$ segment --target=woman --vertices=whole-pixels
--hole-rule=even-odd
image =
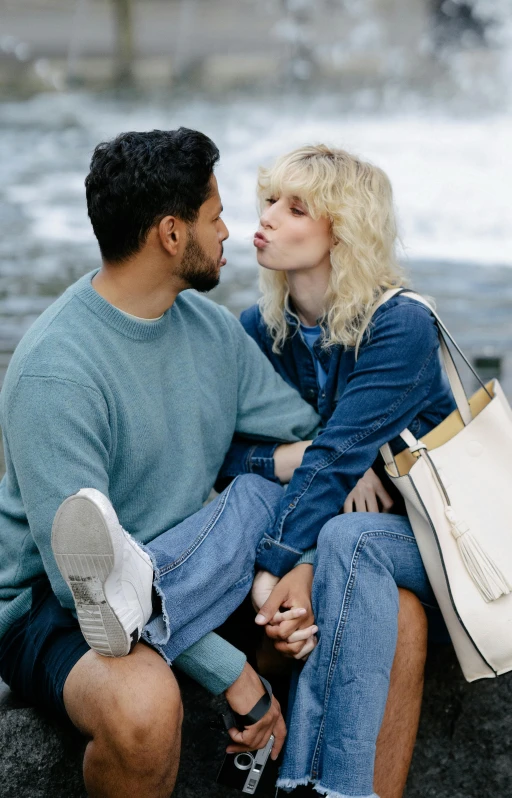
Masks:
[[[276,587],[256,618],[279,643],[279,648],[302,658],[312,651],[298,679],[289,714],[288,738],[278,786],[302,794],[307,783],[328,796],[372,798],[375,745],[384,711],[397,635],[398,587],[412,590],[424,604],[435,604],[410,525],[405,515],[379,513],[379,487],[366,502],[352,493],[358,480],[378,461],[379,447],[390,440],[395,452],[404,447],[398,436],[407,427],[419,438],[439,423],[455,408],[440,366],[436,326],[429,310],[408,296],[396,295],[372,313],[385,290],[404,285],[405,279],[395,254],[397,236],[390,183],[383,171],[341,150],[311,145],[282,156],[270,170],[260,170],[258,190],[261,206],[260,225],[254,239],[261,276],[262,299],[242,314],[241,322],[279,372],[319,412],[324,428],[300,460],[300,445],[234,443],[230,456],[233,473],[241,468],[290,481],[273,535],[262,543],[258,561],[265,571],[258,576],[260,592]],[[297,588],[297,573],[304,569],[290,570],[300,553],[318,544],[312,595],[314,618],[320,632],[317,648],[311,634],[312,614],[299,621],[270,625],[278,606],[304,606],[307,589]],[[367,512],[350,512],[354,501],[362,502]]]

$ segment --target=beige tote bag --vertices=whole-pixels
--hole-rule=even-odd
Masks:
[[[401,435],[408,448],[394,457],[388,443],[381,448],[388,475],[404,497],[408,516],[431,584],[449,632],[464,675],[468,681],[495,677],[512,669],[512,410],[497,380],[483,384],[431,306],[421,296],[402,289],[386,291],[373,310],[399,293],[426,305],[435,316],[439,334],[441,354],[457,407],[443,422],[418,441],[407,429]],[[482,386],[468,401],[446,340],[450,339]]]

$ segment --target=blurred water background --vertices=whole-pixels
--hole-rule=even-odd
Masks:
[[[324,142],[346,147],[386,169],[394,186],[403,243],[401,255],[409,268],[415,288],[436,298],[440,312],[468,353],[492,370],[499,367],[505,388],[512,397],[512,2],[503,0],[208,0],[0,0],[0,382],[15,345],[34,319],[74,280],[101,262],[87,216],[83,182],[94,145],[123,131],[187,126],[203,130],[219,145],[222,158],[217,171],[230,238],[226,246],[228,261],[213,297],[237,313],[258,297],[256,261],[251,243],[257,220],[254,188],[257,166],[304,142]]]

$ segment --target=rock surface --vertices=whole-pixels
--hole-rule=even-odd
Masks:
[[[435,647],[429,654],[422,719],[405,798],[508,798],[512,793],[512,721],[509,714],[512,701],[512,675],[470,684],[464,682],[452,651],[447,647]],[[0,686],[0,795],[7,798],[86,798],[80,770],[84,743],[81,738],[61,729],[32,709],[21,705],[4,686]],[[174,798],[218,798],[241,794],[215,784],[215,776],[221,761],[224,741],[222,733],[209,730],[209,724],[216,711],[216,701],[187,679],[181,679],[185,710],[182,763]],[[261,798],[274,798],[269,792]]]
[[[512,760],[511,756],[512,734],[512,673],[493,679],[468,684],[464,680],[451,647],[439,646],[430,651],[427,666],[424,702],[418,737],[405,798],[509,798],[512,794]]]

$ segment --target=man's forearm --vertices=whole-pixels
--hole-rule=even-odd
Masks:
[[[246,656],[231,644],[215,633],[211,631],[173,661],[176,666],[214,695],[218,695],[226,691],[242,674],[246,661]]]

